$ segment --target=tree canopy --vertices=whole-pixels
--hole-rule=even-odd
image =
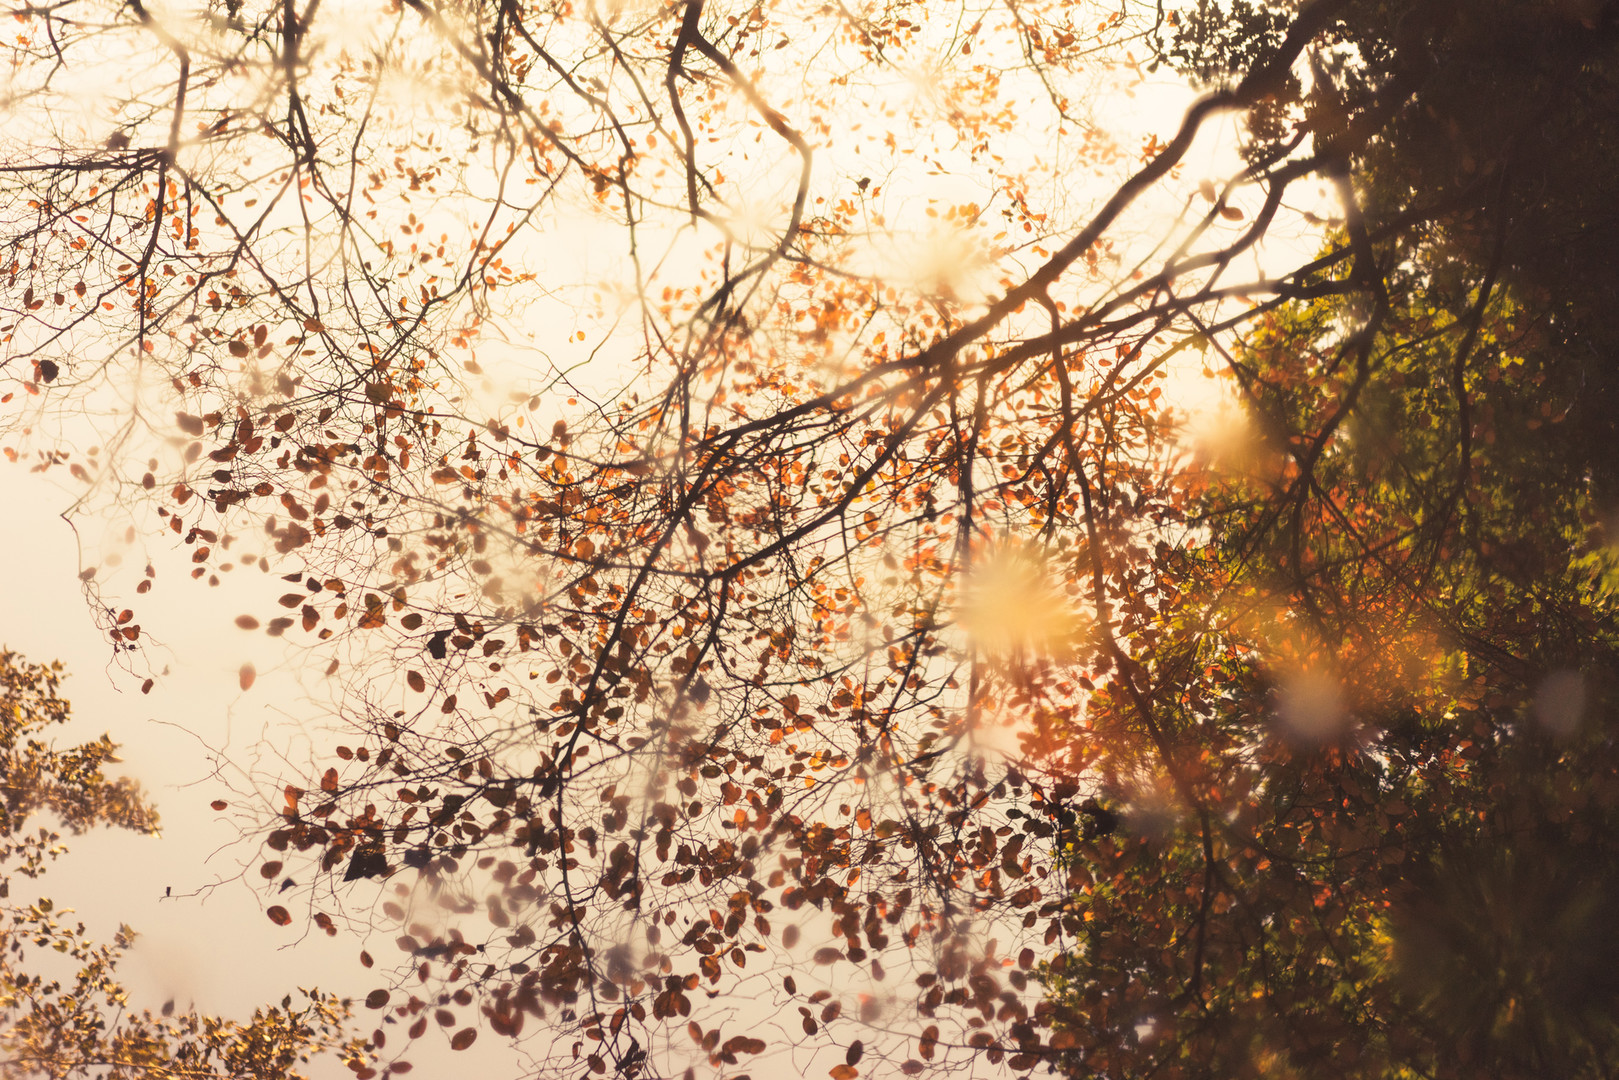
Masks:
[[[1560,10],[1489,4],[1345,8],[1311,62],[1312,89],[1293,92],[1316,137],[1340,140],[1351,212],[1325,249],[1313,287],[1277,299],[1225,352],[1252,434],[1211,461],[1197,500],[1208,542],[1162,553],[1155,569],[1177,585],[1151,648],[1134,650],[1121,675],[1093,699],[1078,737],[1097,746],[1103,785],[1140,806],[1143,775],[1161,791],[1169,821],[1076,852],[1071,927],[1083,941],[1049,969],[1059,1035],[1074,1075],[1605,1076],[1616,1061],[1613,967],[1613,458],[1602,401],[1612,381],[1611,318],[1599,299],[1615,280],[1596,250],[1612,227],[1602,156],[1617,42],[1612,5]],[[1209,79],[1289,26],[1281,12],[1201,8],[1165,54]],[[1250,121],[1252,162],[1289,152],[1271,113]],[[1358,244],[1375,260],[1366,273],[1329,265]]]
[[[1076,1076],[1605,1076],[1614,1062],[1613,582],[1614,128],[1619,5],[1603,1],[1208,3],[1189,8],[911,3],[250,3],[167,10],[138,1],[17,8],[1,169],[10,454],[82,486],[84,512],[128,516],[132,537],[190,547],[197,580],[254,567],[285,579],[278,609],[239,613],[236,625],[299,641],[331,679],[342,735],[307,775],[276,776],[261,873],[307,882],[267,913],[335,935],[369,920],[398,950],[377,958],[370,1050],[350,1058],[360,1080],[400,1067],[432,1024],[459,1050],[486,1032],[525,1041],[550,1070],[652,1078],[700,1066],[731,1075],[784,1036],[819,1049],[837,1080],[984,1060],[1018,1074],[1050,1065]],[[1099,110],[1165,64],[1203,87],[1186,113],[1137,147],[1113,139]],[[142,678],[140,600],[158,581],[91,566],[83,575],[114,646]],[[1221,439],[1189,440],[1185,416],[1203,370],[1229,404]],[[1243,133],[1227,177],[1190,174],[1226,118]]]
[[[135,1008],[116,974],[119,959],[136,937],[131,927],[121,925],[111,945],[97,945],[71,911],[46,898],[11,898],[12,885],[42,876],[50,862],[66,852],[55,826],[79,834],[99,824],[156,834],[157,814],[133,781],[106,777],[101,767],[119,760],[108,736],[67,750],[55,750],[45,730],[69,721],[69,703],[59,696],[61,666],[31,664],[9,650],[0,654],[0,864],[0,1027],[0,1076],[8,1080],[126,1080],[217,1080],[302,1080],[306,1063],[318,1053],[341,1051],[354,1061],[364,1061],[363,1040],[343,1039],[348,1004],[314,989],[259,1010],[248,1024],[187,1010],[177,1013],[172,1000],[156,1011]],[[69,959],[71,975],[58,974],[55,954]],[[29,829],[42,816],[48,823]]]

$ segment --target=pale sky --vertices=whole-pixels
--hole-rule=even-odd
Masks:
[[[215,775],[224,754],[238,767],[265,760],[258,742],[295,753],[302,725],[319,715],[265,635],[239,631],[232,622],[250,588],[211,590],[188,580],[141,607],[141,618],[158,642],[149,652],[154,667],[170,669],[147,696],[140,693],[141,680],[113,665],[111,649],[92,621],[79,581],[77,534],[60,516],[72,496],[45,479],[0,461],[0,561],[13,569],[0,604],[0,644],[37,662],[63,661],[69,674],[61,693],[72,703],[74,722],[53,736],[59,748],[106,733],[122,746],[122,762],[108,771],[138,778],[160,811],[163,835],[157,839],[105,828],[67,839],[69,851],[50,868],[35,892],[77,912],[97,941],[109,942],[123,922],[140,934],[119,972],[136,1008],[159,1009],[166,1001],[245,1021],[257,1005],[276,1002],[302,985],[356,998],[356,1024],[368,1031],[381,1014],[366,1011],[358,1001],[379,982],[357,962],[362,946],[386,960],[397,954],[389,934],[327,937],[301,919],[282,929],[267,920],[254,842],[243,843],[238,827],[208,805],[216,798],[236,798]],[[453,1072],[508,1077],[524,1075],[518,1054],[487,1033],[470,1050],[454,1055],[431,1031],[411,1058],[429,1077],[434,1064]],[[321,1062],[311,1075],[339,1080],[353,1075],[334,1058]],[[250,661],[262,672],[248,692],[239,689],[239,668]],[[13,880],[11,902],[31,901],[30,881]],[[357,897],[380,886],[363,882]]]

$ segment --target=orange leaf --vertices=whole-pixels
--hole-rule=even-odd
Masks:
[[[253,664],[249,663],[244,663],[239,670],[239,683],[241,690],[246,691],[252,687],[256,678],[256,672]]]

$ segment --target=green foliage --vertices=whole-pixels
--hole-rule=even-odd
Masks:
[[[1619,271],[1611,255],[1619,241],[1619,160],[1611,134],[1612,118],[1619,113],[1619,4],[1597,0],[1384,3],[1374,0],[1325,4],[1332,17],[1312,45],[1309,84],[1295,80],[1249,110],[1250,160],[1271,160],[1304,135],[1343,154],[1369,234],[1378,237],[1392,273],[1439,271],[1452,260],[1475,282],[1486,275],[1512,286],[1538,323],[1548,359],[1555,355],[1560,390],[1577,392],[1576,420],[1589,434],[1584,457],[1611,499],[1618,491],[1613,435],[1619,388],[1611,358],[1619,340],[1611,314],[1619,300]],[[1159,58],[1203,83],[1251,70],[1272,52],[1294,17],[1296,5],[1204,2],[1158,48]]]
[[[1175,32],[1167,43],[1160,37],[1154,40],[1159,58],[1191,76],[1200,85],[1218,84],[1249,70],[1264,52],[1280,43],[1289,23],[1287,13],[1272,6],[1240,0],[1222,4],[1209,0],[1198,0],[1197,6],[1179,11],[1171,24]]]
[[[1250,113],[1250,161],[1278,161],[1305,134],[1337,159],[1348,220],[1291,301],[1270,306],[1226,356],[1249,435],[1239,449],[1197,467],[1203,533],[1195,544],[1157,560],[1177,599],[1160,612],[1160,630],[1093,700],[1085,731],[1102,781],[1134,809],[1120,838],[1095,844],[1071,876],[1069,951],[1045,970],[1063,1068],[1073,1076],[1604,1077],[1619,1066],[1619,767],[1614,738],[1619,669],[1619,613],[1613,589],[1615,269],[1615,76],[1619,69],[1619,5],[1501,3],[1338,4],[1312,48],[1310,87],[1289,87]],[[1199,5],[1165,57],[1202,80],[1251,69],[1275,44],[1285,5],[1265,15],[1245,5]]]
[[[1283,306],[1261,319],[1230,359],[1249,426],[1248,444],[1201,471],[1205,547],[1160,557],[1181,601],[1160,613],[1165,632],[1140,659],[1146,704],[1118,677],[1092,700],[1085,741],[1105,784],[1132,806],[1122,837],[1093,844],[1070,874],[1070,952],[1046,969],[1064,1068],[1074,1076],[1602,1077],[1619,1059],[1619,891],[1619,774],[1611,705],[1619,680],[1619,614],[1611,588],[1614,560],[1558,355],[1525,305],[1497,291],[1484,299],[1450,263],[1433,271],[1414,266],[1375,322],[1341,298]],[[1370,331],[1370,346],[1356,364],[1355,343]]]
[[[0,652],[0,839],[0,865],[11,863],[7,873],[37,877],[48,859],[60,852],[58,833],[43,829],[28,835],[22,828],[31,815],[46,810],[75,834],[101,823],[156,835],[158,816],[134,783],[127,778],[109,779],[102,774],[102,765],[116,762],[116,747],[107,736],[65,751],[56,751],[37,736],[43,730],[68,720],[68,703],[58,696],[61,667],[30,664],[11,652]],[[6,881],[0,881],[0,897],[6,896]]]

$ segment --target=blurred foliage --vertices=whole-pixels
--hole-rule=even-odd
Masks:
[[[1619,268],[1611,257],[1619,238],[1619,180],[1612,118],[1619,114],[1619,5],[1607,0],[1428,0],[1402,5],[1358,0],[1334,5],[1335,20],[1312,44],[1309,85],[1298,79],[1250,110],[1248,157],[1268,161],[1299,137],[1342,148],[1369,233],[1378,240],[1390,272],[1418,283],[1447,261],[1514,286],[1542,333],[1541,348],[1554,363],[1561,390],[1575,394],[1576,421],[1592,433],[1584,456],[1610,501],[1619,472],[1612,446],[1617,381],[1612,360],[1619,338],[1611,312],[1619,302]],[[1296,5],[1200,2],[1157,39],[1158,58],[1203,84],[1219,83],[1262,62],[1283,38]]]
[[[1250,119],[1252,161],[1303,133],[1342,141],[1352,232],[1331,237],[1322,262],[1359,239],[1376,250],[1381,280],[1273,307],[1226,357],[1245,430],[1194,464],[1205,531],[1197,543],[1159,554],[1157,575],[1172,585],[1151,642],[1094,699],[1074,730],[1125,818],[1119,836],[1073,846],[1068,954],[1045,969],[1063,1071],[1081,1077],[1604,1077],[1619,1065],[1619,766],[1614,709],[1619,670],[1614,534],[1615,240],[1613,126],[1619,5],[1503,3],[1344,4],[1311,63],[1314,86]],[[1285,30],[1286,10],[1202,4],[1160,55],[1204,81],[1249,68]]]
[[[1555,362],[1505,299],[1491,306],[1465,381],[1476,443],[1460,463],[1457,403],[1442,375],[1466,329],[1454,314],[1413,301],[1383,323],[1355,409],[1340,421],[1307,477],[1296,452],[1326,429],[1356,376],[1333,366],[1332,339],[1353,323],[1327,303],[1278,310],[1231,360],[1246,389],[1249,444],[1202,469],[1207,544],[1166,555],[1161,571],[1178,585],[1143,670],[1154,691],[1149,715],[1114,682],[1093,698],[1076,741],[1097,748],[1095,767],[1125,812],[1120,836],[1074,846],[1069,926],[1079,945],[1047,970],[1067,1070],[1077,1076],[1601,1076],[1619,1057],[1619,890],[1619,768],[1611,720],[1616,664],[1615,559],[1590,481],[1578,471],[1585,437],[1554,393]]]
[[[242,1078],[295,1080],[315,1054],[339,1050],[352,1059],[361,1053],[357,1045],[342,1043],[348,1004],[317,990],[301,991],[302,1003],[295,1006],[291,997],[257,1010],[248,1024],[165,1006],[157,1013],[135,1009],[116,975],[117,963],[136,938],[129,926],[121,927],[111,945],[95,944],[70,911],[44,898],[0,906],[0,1079],[29,1078]],[[59,696],[61,665],[32,665],[11,652],[0,653],[0,856],[0,898],[9,898],[12,876],[39,877],[48,863],[64,852],[60,834],[33,821],[41,813],[76,834],[100,824],[156,835],[157,815],[133,780],[107,778],[101,768],[118,760],[108,735],[64,751],[55,750],[39,733],[69,719],[68,702]]]

